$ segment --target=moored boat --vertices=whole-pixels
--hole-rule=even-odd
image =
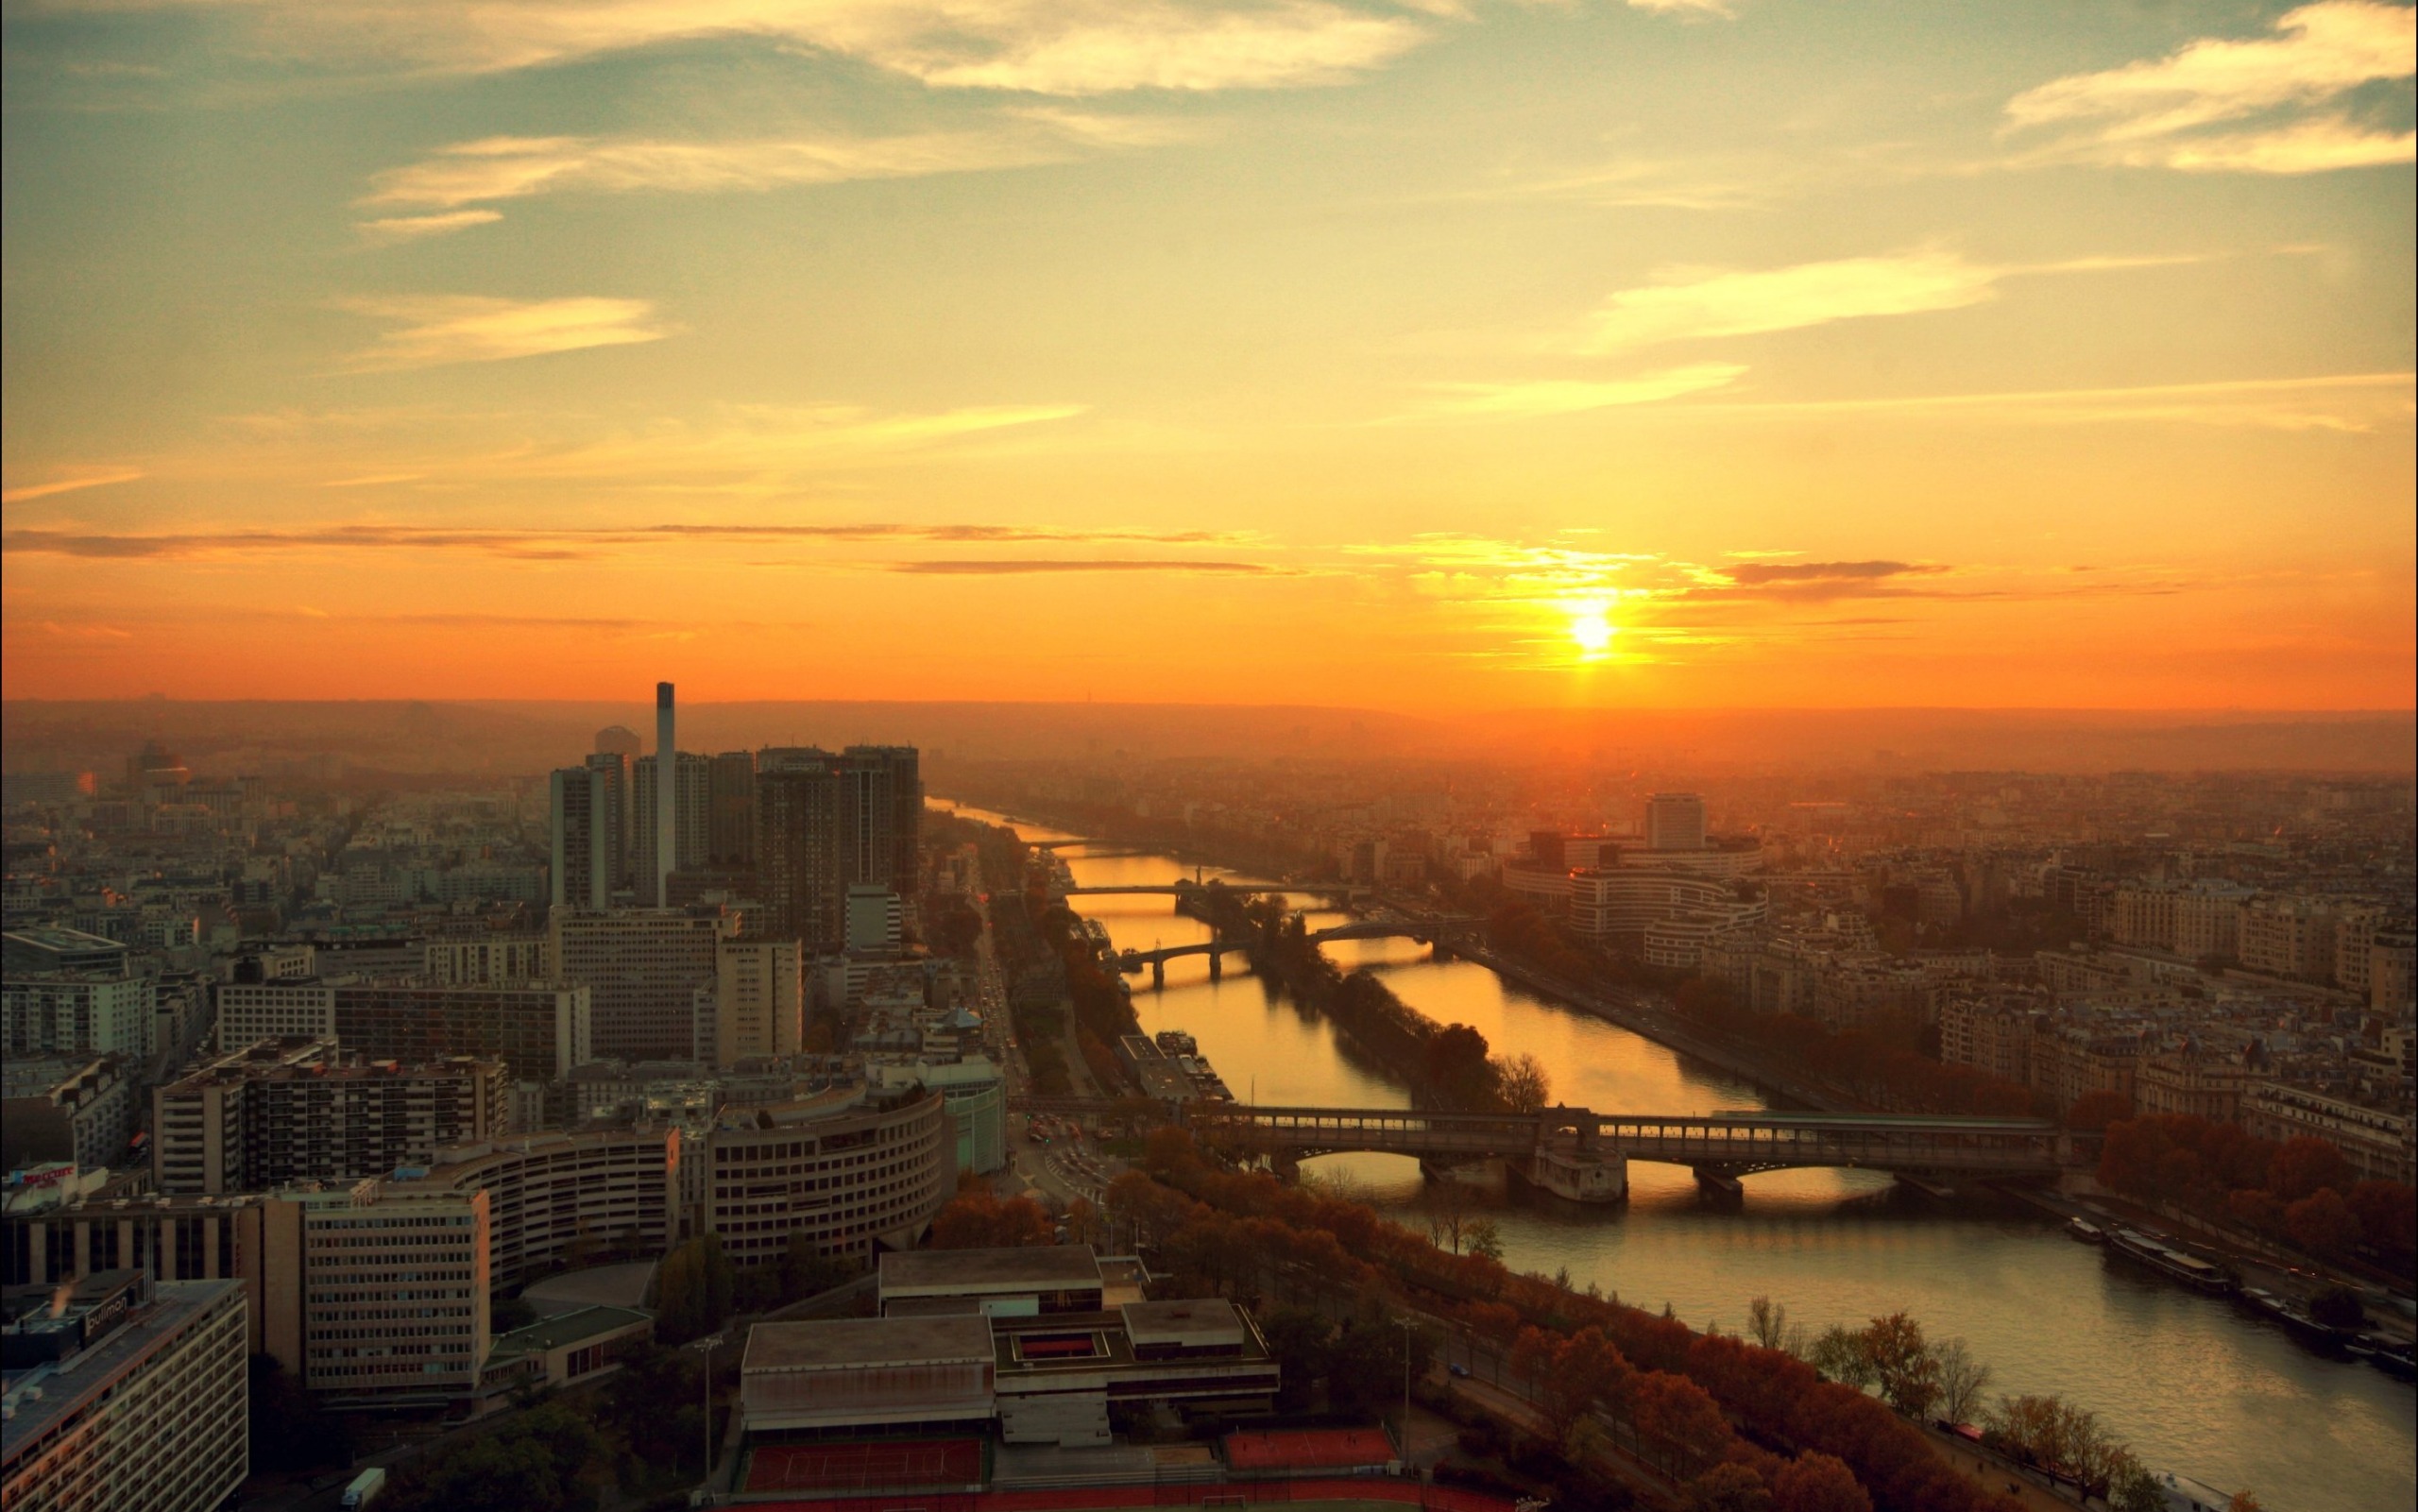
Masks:
[[[2066,1227],[2068,1236],[2085,1244],[2099,1245],[2105,1242],[2106,1234],[2102,1228],[2080,1217],[2070,1218]]]
[[[2228,1295],[2236,1289],[2236,1280],[2220,1266],[2165,1244],[2150,1235],[2132,1229],[2117,1230],[2109,1241],[2110,1250],[2203,1293],[2213,1295]]]

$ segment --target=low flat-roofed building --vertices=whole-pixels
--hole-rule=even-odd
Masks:
[[[1103,1305],[1103,1282],[1099,1260],[1088,1245],[894,1252],[878,1257],[880,1306],[888,1314],[894,1300],[974,1299],[987,1315],[1007,1316],[1098,1312]]]
[[[560,1313],[495,1337],[479,1384],[482,1397],[522,1388],[536,1389],[567,1385],[617,1367],[625,1354],[645,1345],[654,1334],[654,1317],[644,1311],[604,1305],[592,1305]]]
[[[1109,1408],[1115,1403],[1166,1402],[1263,1412],[1278,1387],[1281,1369],[1246,1313],[1222,1300],[1129,1304],[1123,1311],[979,1316],[894,1315],[867,1319],[758,1324],[751,1333],[742,1369],[743,1427],[751,1440],[840,1429],[930,1430],[996,1419],[1003,1442],[1092,1448],[1110,1442]]]
[[[751,1329],[741,1367],[741,1405],[748,1435],[775,1435],[832,1428],[986,1422],[994,1414],[992,1388],[994,1343],[989,1321],[977,1316],[760,1323]]]
[[[1251,1334],[1233,1303],[1215,1298],[1126,1303],[1119,1311],[1136,1359],[1147,1359],[1242,1353]]]

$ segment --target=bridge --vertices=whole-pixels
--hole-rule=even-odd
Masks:
[[[1307,883],[1266,884],[1236,884],[1220,881],[1217,884],[1229,893],[1242,895],[1276,895],[1294,893],[1348,898],[1367,891],[1367,884]],[[1162,884],[1137,884],[1068,887],[1061,891],[1064,896],[1093,895],[1157,895],[1179,896],[1207,893],[1209,886],[1185,880]]]
[[[1209,958],[1212,981],[1221,980],[1223,956],[1246,947],[1224,941],[1214,934],[1210,941],[1144,950],[1128,948],[1117,953],[1116,961],[1121,973],[1132,976],[1147,967],[1151,972],[1153,988],[1163,988],[1165,962],[1183,956],[1201,955]],[[1355,921],[1309,933],[1305,938],[1314,944],[1336,940],[1403,938],[1429,943],[1435,932],[1422,927],[1374,921]]]
[[[1186,1106],[1185,1121],[1203,1140],[1232,1151],[1269,1156],[1285,1164],[1319,1154],[1374,1150],[1450,1163],[1499,1157],[1537,1186],[1582,1203],[1618,1201],[1626,1196],[1626,1161],[1637,1159],[1689,1165],[1708,1186],[1734,1190],[1740,1177],[1757,1172],[1803,1167],[1869,1168],[1915,1178],[2023,1178],[2056,1174],[2065,1139],[2054,1124],[2029,1119],[1777,1113],[1680,1116],[1598,1113],[1561,1106],[1527,1115],[1197,1103]]]

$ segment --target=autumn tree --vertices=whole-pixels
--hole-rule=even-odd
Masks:
[[[2330,1185],[2290,1203],[2285,1211],[2285,1228],[2293,1244],[2314,1255],[2330,1258],[2345,1254],[2361,1238],[2361,1225],[2340,1192]]]
[[[1924,1418],[1940,1394],[1939,1365],[1927,1345],[1920,1324],[1907,1314],[1900,1312],[1873,1319],[1860,1334],[1859,1343],[1870,1377],[1893,1407],[1912,1418]]]
[[[1829,1454],[1807,1451],[1779,1470],[1772,1483],[1775,1512],[1872,1512],[1871,1498],[1844,1462]]]
[[[1055,1229],[1047,1214],[1030,1198],[1020,1196],[1001,1200],[984,1184],[962,1189],[933,1220],[930,1236],[934,1249],[1017,1248],[1051,1244]]]
[[[1632,1419],[1639,1434],[1661,1447],[1664,1470],[1704,1464],[1720,1456],[1732,1436],[1727,1420],[1712,1398],[1693,1381],[1664,1371],[1649,1371],[1635,1378],[1627,1393]]]
[[[2319,1138],[2301,1136],[2287,1140],[2275,1152],[2268,1167],[2266,1188],[2290,1205],[2329,1187],[2339,1193],[2354,1184],[2349,1164],[2332,1144]]]
[[[1633,1372],[1626,1359],[1599,1328],[1590,1327],[1569,1336],[1558,1336],[1533,1327],[1523,1330],[1513,1349],[1512,1368],[1534,1384],[1538,1404],[1555,1442],[1565,1442],[1575,1426],[1597,1409],[1616,1400]]]
[[[1682,1490],[1681,1505],[1685,1512],[1774,1512],[1774,1497],[1761,1476],[1746,1465],[1722,1462],[1686,1484]]]

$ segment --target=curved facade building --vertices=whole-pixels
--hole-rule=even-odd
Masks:
[[[741,1267],[778,1260],[794,1233],[807,1234],[820,1254],[868,1262],[878,1249],[913,1247],[953,1194],[958,1172],[956,1126],[940,1093],[912,1083],[894,1089],[852,1089],[772,1107],[728,1109],[705,1141],[707,1227],[720,1234],[724,1253]]]

